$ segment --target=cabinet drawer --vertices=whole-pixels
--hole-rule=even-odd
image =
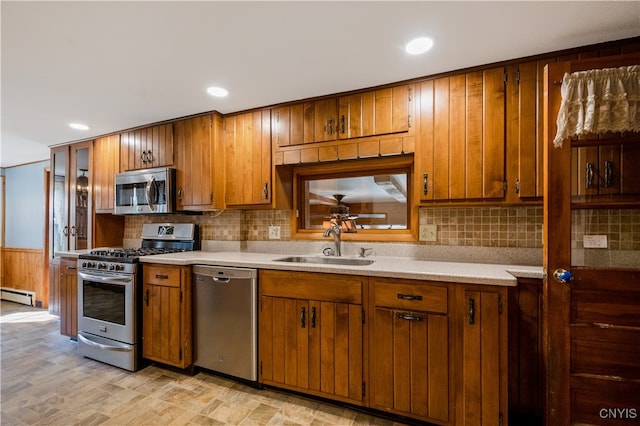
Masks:
[[[262,295],[299,299],[305,299],[341,303],[362,304],[362,295],[363,279],[358,277],[331,274],[296,272],[266,271],[261,271],[259,282]]]
[[[405,309],[415,311],[422,311],[442,313],[447,313],[448,291],[446,285],[439,285],[415,283],[404,281],[382,280],[375,280],[373,288],[375,306],[383,306],[400,309]]]
[[[181,278],[180,267],[172,268],[164,266],[162,267],[148,266],[144,265],[143,268],[143,283],[148,284],[159,285],[173,287],[179,287],[181,283],[180,278]]]

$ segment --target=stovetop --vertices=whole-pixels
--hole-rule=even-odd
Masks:
[[[93,250],[87,254],[83,254],[79,256],[80,259],[104,261],[127,263],[137,263],[140,256],[145,256],[181,252],[186,250],[184,248],[150,247],[142,247],[140,248],[123,248],[107,249]]]

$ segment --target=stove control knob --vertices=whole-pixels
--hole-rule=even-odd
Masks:
[[[82,262],[82,267],[85,268],[87,267],[87,262]]]
[[[104,263],[99,263],[98,265],[98,269],[106,269],[107,265]]]
[[[124,269],[124,265],[116,265],[115,267],[117,271],[123,271]]]
[[[90,268],[95,268],[95,262],[87,262],[87,267]]]
[[[109,264],[108,268],[111,272],[112,271],[115,269],[115,265],[111,264]]]

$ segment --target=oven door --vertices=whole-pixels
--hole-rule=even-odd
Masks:
[[[79,331],[129,344],[137,344],[136,324],[135,275],[111,273],[104,273],[96,271],[86,271],[78,270],[78,325]]]

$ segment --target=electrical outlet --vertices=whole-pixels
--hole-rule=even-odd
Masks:
[[[437,225],[420,225],[419,230],[419,241],[436,242]]]
[[[274,239],[278,240],[281,238],[280,235],[280,226],[269,226],[268,229],[268,238],[270,239]]]

